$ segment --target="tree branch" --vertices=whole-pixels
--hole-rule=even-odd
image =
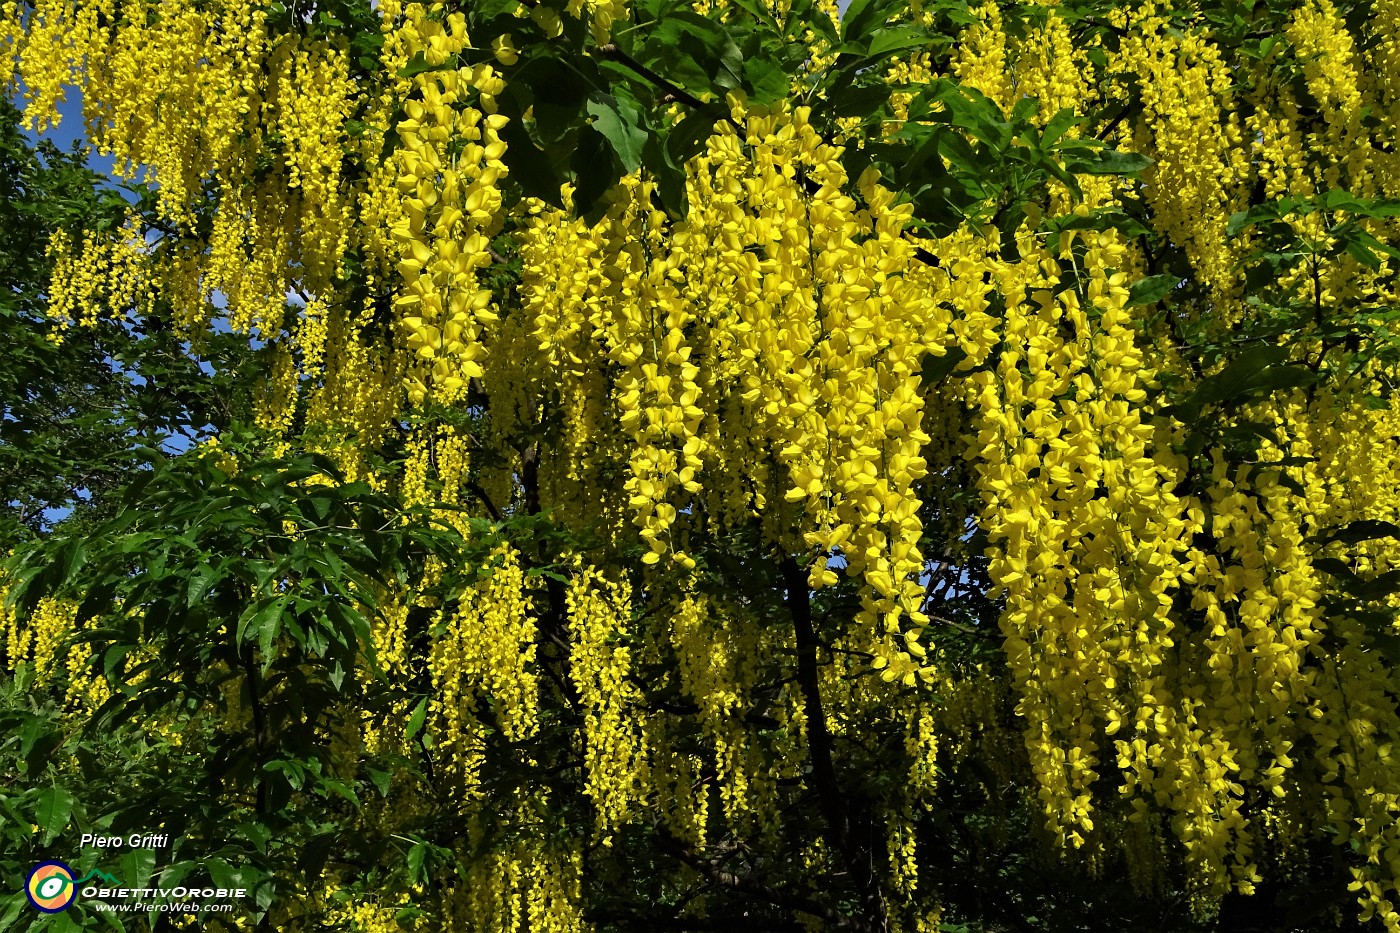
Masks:
[[[475,481],[469,481],[465,488],[475,496],[483,505],[487,510],[493,520],[498,521],[502,518],[499,510],[490,499],[484,489]]]
[[[861,933],[876,933],[877,928],[861,920],[849,917],[806,896],[777,890],[757,882],[750,878],[727,871],[714,862],[703,858],[690,850],[679,840],[662,830],[658,835],[663,849],[698,872],[714,885],[726,888],[778,907],[803,913],[826,920],[836,929],[857,931]]]
[[[647,66],[636,60],[612,43],[607,43],[598,47],[597,51],[602,56],[619,62],[642,77],[667,95],[693,109],[700,109],[705,106],[703,102],[684,89],[658,74]],[[742,134],[746,133],[746,129],[726,113],[722,118]]]
[[[885,906],[873,868],[874,858],[869,843],[870,831],[869,820],[861,819],[858,826],[853,826],[849,801],[839,786],[833,759],[833,739],[827,725],[821,693],[816,650],[819,642],[812,621],[807,575],[792,556],[784,555],[780,561],[789,612],[794,626],[798,660],[797,677],[803,700],[813,785],[830,832],[833,850],[839,853],[856,886],[867,921],[872,929],[885,929]]]

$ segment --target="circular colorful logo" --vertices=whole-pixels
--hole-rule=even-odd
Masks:
[[[31,904],[41,912],[56,913],[64,910],[72,903],[76,895],[76,887],[72,870],[65,863],[54,861],[39,863],[31,870],[26,883],[26,894]]]

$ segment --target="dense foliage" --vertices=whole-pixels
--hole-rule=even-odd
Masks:
[[[628,930],[1305,929],[1360,923],[1400,932],[1400,650],[1400,418],[1396,415],[1400,64],[1396,0],[1147,4],[855,0],[844,9],[812,0],[485,0],[465,3],[28,0],[0,6],[4,69],[31,128],[43,129],[65,95],[81,91],[88,141],[133,179],[130,201],[99,194],[79,168],[5,138],[28,239],[3,231],[0,262],[19,262],[0,324],[17,335],[0,466],[25,477],[5,580],[6,742],[0,746],[0,864],[17,877],[45,855],[101,867],[102,852],[72,852],[78,832],[167,830],[179,845],[119,864],[124,879],[207,877],[252,890],[243,914],[190,920],[210,929]],[[39,927],[122,922],[83,905],[44,919],[13,900],[0,919]],[[96,504],[51,528],[34,509],[86,496]]]
[[[68,530],[101,514],[101,504],[134,463],[130,455],[136,443],[156,446],[217,431],[235,418],[239,397],[230,377],[236,366],[232,353],[247,340],[227,333],[198,336],[198,351],[188,345],[190,337],[169,327],[168,316],[106,317],[79,331],[66,330],[46,314],[50,238],[120,225],[129,205],[119,191],[85,168],[80,154],[62,152],[46,139],[31,149],[20,132],[20,115],[6,99],[0,102],[0,322],[5,365],[0,373],[0,484],[7,498],[0,520],[0,546],[7,549],[46,526],[46,514],[71,513]]]

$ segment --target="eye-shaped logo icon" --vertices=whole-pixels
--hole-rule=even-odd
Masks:
[[[65,863],[54,861],[48,861],[39,864],[32,869],[26,883],[26,894],[31,904],[40,911],[48,913],[56,913],[65,910],[75,899],[77,889],[72,871]]]

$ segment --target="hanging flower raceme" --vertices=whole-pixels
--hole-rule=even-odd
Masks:
[[[398,269],[405,286],[396,304],[407,345],[418,357],[408,376],[409,397],[417,405],[429,399],[449,403],[464,397],[468,381],[483,375],[484,330],[497,320],[489,291],[478,284],[478,272],[491,263],[490,240],[501,224],[499,182],[504,175],[505,144],[497,135],[507,118],[496,113],[492,98],[505,86],[490,64],[446,70],[432,69],[417,74],[403,109],[407,117],[395,127],[402,142],[394,157],[402,203],[400,217],[393,223],[393,236],[402,249]],[[403,30],[406,47],[436,66],[461,53],[468,43],[464,16],[456,12],[442,22],[429,18],[420,6],[410,5]]]

